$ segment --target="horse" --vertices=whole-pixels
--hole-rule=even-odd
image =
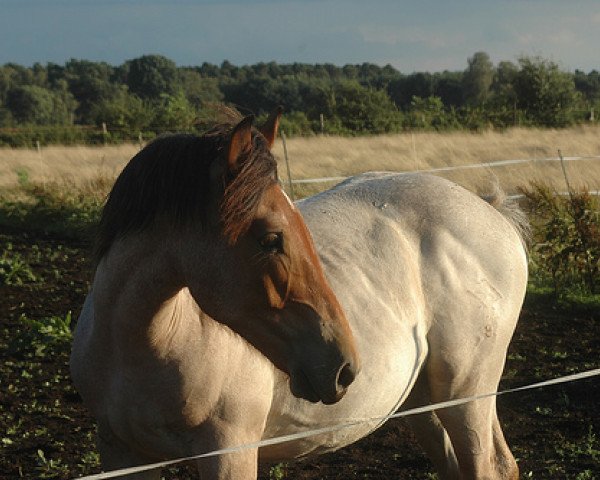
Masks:
[[[276,164],[270,152],[281,114],[278,109],[260,128],[253,128],[251,116],[224,123],[201,136],[160,137],[136,155],[118,177],[104,209],[97,238],[95,275],[76,327],[70,365],[74,384],[98,423],[98,446],[104,471],[191,455],[353,421],[352,425],[292,441],[195,460],[202,479],[257,479],[257,462],[289,460],[336,450],[371,433],[383,422],[375,420],[400,409],[496,391],[523,300],[527,278],[524,216],[499,193],[485,200],[450,181],[430,175],[377,172],[358,175],[321,194],[292,204],[277,182]],[[498,421],[494,397],[407,418],[442,479],[517,479],[518,469]],[[160,469],[128,476],[137,479],[160,479]]]

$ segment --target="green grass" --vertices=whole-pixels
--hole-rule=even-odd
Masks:
[[[71,239],[81,239],[86,240],[90,238],[94,227],[99,220],[107,188],[102,179],[97,179],[97,186],[92,183],[84,188],[69,182],[30,184],[26,176],[20,176],[20,188],[9,195],[0,196],[0,225],[18,231],[40,232]]]
[[[555,308],[567,311],[575,311],[579,313],[591,313],[600,311],[600,294],[593,294],[582,289],[577,285],[565,286],[557,295],[553,286],[549,281],[544,283],[537,279],[530,278],[525,301],[525,305],[536,307],[544,307],[551,306]]]

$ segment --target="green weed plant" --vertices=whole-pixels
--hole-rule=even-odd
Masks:
[[[30,318],[24,315],[20,316],[20,322],[21,326],[13,337],[11,343],[8,347],[8,352],[18,353],[25,356],[42,358],[48,355],[52,355],[64,347],[69,345],[72,339],[71,323],[72,319],[72,315],[70,311],[63,316],[52,316],[39,319]]]
[[[556,298],[567,297],[582,299],[596,296],[600,291],[600,213],[598,200],[585,188],[562,195],[544,183],[534,182],[527,188],[520,188],[526,199],[526,206],[534,231],[534,243],[531,254],[531,273],[533,281],[539,288],[549,284]]]
[[[4,248],[0,257],[0,285],[22,285],[29,282],[36,282],[38,278],[27,261],[17,252],[13,251],[12,244],[8,243]]]

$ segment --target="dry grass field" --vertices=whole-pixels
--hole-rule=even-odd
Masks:
[[[559,162],[538,161],[550,157],[557,157],[559,148],[565,157],[600,155],[600,127],[587,126],[560,130],[519,128],[501,132],[489,131],[481,133],[450,132],[446,133],[408,133],[370,137],[301,137],[287,139],[287,147],[292,175],[295,180],[319,177],[339,177],[372,170],[415,171],[516,159],[532,159],[530,163],[492,168],[463,169],[436,173],[474,190],[489,184],[492,176],[496,175],[504,189],[510,192],[520,185],[526,185],[532,180],[541,180],[551,183],[559,190],[565,190],[564,178]],[[0,149],[0,192],[5,196],[18,191],[19,179],[37,183],[51,183],[86,191],[98,184],[110,184],[110,179],[116,176],[127,161],[140,148],[136,145],[126,145],[101,147],[81,146],[71,147],[53,146],[43,147],[41,151],[17,149]],[[592,190],[600,189],[600,158],[565,163],[569,180],[574,187],[586,186]],[[327,188],[336,182],[295,185],[296,196],[305,196]],[[280,177],[287,184],[282,142],[278,140],[274,152],[280,163]],[[99,177],[107,181],[98,182]]]

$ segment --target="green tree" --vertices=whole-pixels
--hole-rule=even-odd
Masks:
[[[520,69],[515,79],[515,91],[517,98],[517,104],[520,109],[524,110],[527,120],[535,124],[551,127],[561,127],[574,123],[574,109],[580,99],[580,95],[576,90],[572,75],[561,71],[556,63],[537,57],[521,57],[519,61]]]
[[[119,85],[110,81],[115,69],[108,64],[103,62],[94,62],[72,59],[65,64],[63,71],[64,80],[68,83],[69,89],[75,97],[79,103],[76,113],[77,120],[81,123],[93,123],[91,112],[95,104],[107,100],[116,95],[118,95]]]
[[[34,124],[38,125],[57,124],[65,124],[70,122],[69,107],[60,96],[44,88],[33,85],[23,85],[12,89],[7,93],[6,105],[15,121],[22,124]]]
[[[414,96],[406,119],[405,124],[411,128],[422,129],[427,130],[432,129],[441,130],[449,128],[458,128],[458,123],[454,111],[447,112],[442,101],[439,97],[433,96],[422,98]]]
[[[161,94],[176,94],[179,89],[178,77],[178,73],[176,65],[173,61],[163,56],[157,55],[147,55],[135,59],[128,62],[127,83],[130,92],[138,96],[142,99],[159,99]]]
[[[187,131],[191,130],[197,117],[197,113],[186,97],[182,90],[176,94],[172,95],[166,94],[162,94],[158,105],[156,109],[156,115],[153,123],[160,129],[164,129],[172,131]]]
[[[472,57],[468,59],[468,66],[463,75],[463,92],[465,103],[470,106],[481,105],[488,99],[489,91],[493,80],[494,74],[493,65],[487,53],[483,52],[476,52]]]
[[[587,74],[577,69],[574,74],[574,80],[577,91],[580,92],[584,101],[582,106],[584,109],[581,120],[591,120],[598,121],[600,114],[600,74],[597,70],[593,70]]]
[[[244,81],[233,81],[222,85],[222,89],[225,101],[242,107],[256,114],[272,110],[278,103],[278,99],[275,92],[278,81],[266,76],[254,76]]]
[[[390,97],[399,108],[406,109],[410,108],[413,97],[427,98],[434,95],[434,78],[429,72],[417,72],[410,75],[398,78],[389,82],[387,90]]]
[[[125,86],[121,86],[117,91],[115,95],[108,99],[100,101],[92,106],[90,113],[90,119],[97,125],[107,124],[111,128],[115,127],[133,132],[137,132],[145,130],[151,125],[154,118],[153,110],[149,104],[138,97],[129,93]]]
[[[2,66],[4,67],[0,67],[0,104],[4,104],[6,100],[7,95],[8,91],[12,88],[13,84],[12,79],[12,70],[8,67]]]
[[[501,61],[497,66],[491,88],[492,96],[496,97],[500,102],[511,105],[517,101],[517,97],[515,89],[516,80],[520,69],[513,63],[509,61]]]
[[[587,74],[579,70],[575,70],[574,75],[575,88],[583,95],[588,102],[592,103],[600,100],[600,72],[593,70]]]
[[[288,77],[278,80],[274,87],[274,98],[271,98],[275,104],[283,105],[287,111],[307,111],[307,99],[313,86],[311,82],[305,79],[297,79]]]
[[[460,107],[463,103],[463,72],[458,72],[444,71],[444,72],[434,74],[434,90],[435,96],[441,99],[445,107]]]
[[[14,122],[11,111],[7,108],[3,106],[0,106],[0,128],[12,126]]]
[[[12,86],[31,85],[35,85],[35,80],[34,75],[31,69],[22,66],[14,63],[8,63],[3,66],[3,68],[7,73],[11,81]]]
[[[218,86],[218,81],[214,78],[203,78],[199,72],[193,69],[187,68],[179,69],[179,82],[186,97],[189,102],[195,109],[199,110],[207,104],[221,102],[223,99],[223,95]]]
[[[65,125],[74,123],[75,112],[78,106],[78,103],[74,96],[70,91],[66,80],[61,80],[56,82],[52,89],[54,106],[53,119],[52,123]]]
[[[515,89],[516,81],[519,71],[518,66],[509,61],[500,61],[496,67],[493,81],[490,90],[490,96],[486,106],[490,119],[494,126],[503,128],[520,124],[525,114],[519,109],[517,101],[517,94]]]
[[[357,81],[344,81],[335,84],[332,91],[334,103],[329,107],[333,111],[334,119],[340,124],[342,131],[357,133],[381,133],[392,132],[400,130],[402,117],[400,113],[385,91],[362,86]]]
[[[44,66],[37,62],[30,68],[32,80],[31,78],[31,84],[47,88],[48,86],[48,79],[47,70]]]
[[[0,67],[0,102],[4,103],[6,101],[8,93],[12,88],[27,85],[33,85],[33,76],[30,70],[15,64],[9,63]]]

